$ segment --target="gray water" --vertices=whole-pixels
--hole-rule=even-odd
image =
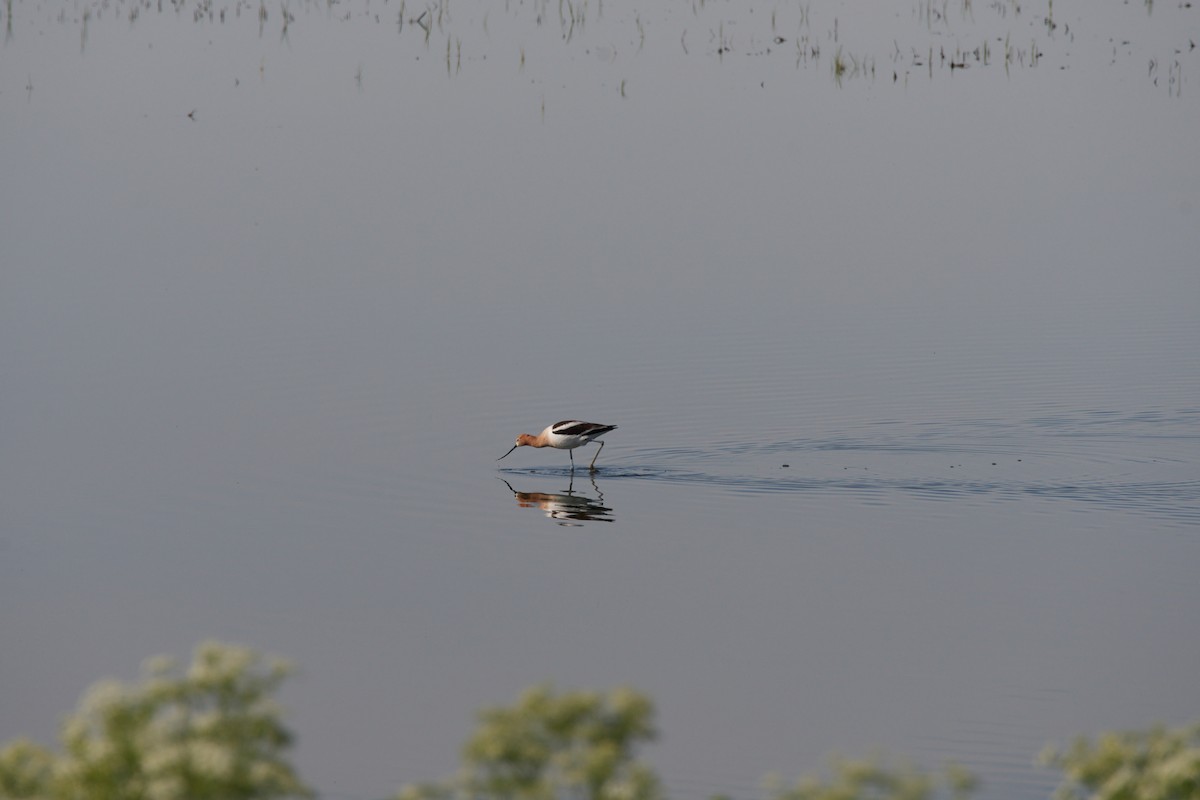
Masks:
[[[656,698],[662,737],[647,753],[674,798],[759,797],[762,775],[817,771],[828,754],[884,749],[934,767],[951,758],[983,776],[986,798],[1046,798],[1057,777],[1032,765],[1048,740],[1200,717],[1200,582],[1200,158],[1198,9],[1173,3],[741,3],[408,3],[72,3],[16,1],[4,9],[0,97],[0,741],[25,733],[45,742],[91,680],[136,677],[139,660],[217,636],[291,657],[302,669],[284,690],[300,773],[327,797],[366,800],[451,771],[475,710],[545,679],[562,687],[634,685]],[[559,451],[521,449],[497,464],[516,436],[568,417],[616,424],[592,475]]]

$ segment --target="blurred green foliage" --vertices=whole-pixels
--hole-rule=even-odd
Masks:
[[[0,749],[0,798],[27,800],[236,800],[313,797],[315,792],[301,782],[286,756],[293,740],[272,697],[290,670],[289,664],[240,647],[209,641],[198,646],[187,669],[162,656],[146,662],[142,680],[132,687],[108,680],[94,685],[61,727],[61,753],[20,738]],[[461,768],[445,781],[404,787],[396,800],[666,800],[656,772],[636,757],[640,746],[655,739],[654,708],[648,697],[631,689],[557,692],[546,684],[527,689],[514,705],[480,711],[478,726],[463,747]],[[1200,800],[1200,724],[1186,728],[1103,734],[1094,741],[1080,737],[1068,749],[1046,748],[1040,760],[1064,773],[1057,800]],[[876,755],[865,760],[832,759],[829,778],[804,778],[791,786],[777,779],[767,784],[767,800],[967,800],[978,786],[975,777],[953,765],[938,773]]]
[[[462,765],[457,774],[444,782],[406,786],[398,796],[399,800],[559,800],[660,800],[664,797],[656,773],[635,758],[638,745],[654,738],[653,707],[648,697],[623,687],[604,694],[585,691],[558,693],[544,685],[525,690],[514,707],[486,709],[479,714],[479,726],[463,747]]]
[[[285,662],[265,659],[249,649],[207,641],[196,648],[191,665],[185,670],[166,657],[151,659],[144,665],[142,681],[133,687],[105,680],[89,688],[77,711],[64,721],[60,733],[62,752],[57,754],[24,738],[0,749],[0,797],[47,800],[238,800],[312,796],[312,792],[300,780],[285,756],[293,738],[281,723],[281,711],[271,696],[291,669]]]
[[[832,776],[828,781],[811,776],[803,778],[793,786],[787,787],[774,778],[767,781],[771,800],[933,800],[940,797],[949,797],[955,800],[966,800],[977,787],[977,780],[967,771],[952,765],[940,773],[924,771],[906,762],[892,762],[881,754],[865,759],[832,758],[830,765]]]
[[[1050,745],[1041,753],[1041,762],[1062,770],[1066,779],[1055,794],[1061,800],[1200,800],[1200,723],[1189,727],[1170,729],[1158,726],[1146,731],[1104,733],[1094,741],[1084,737],[1078,738],[1065,750]]]

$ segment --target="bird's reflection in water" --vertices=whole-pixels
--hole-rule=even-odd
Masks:
[[[517,491],[506,479],[500,478],[513,493],[521,508],[539,508],[551,519],[562,526],[578,526],[587,521],[614,521],[611,508],[603,505],[603,495],[593,477],[590,482],[595,492],[595,498],[573,490],[574,474],[572,474],[570,483],[565,493],[525,492]]]

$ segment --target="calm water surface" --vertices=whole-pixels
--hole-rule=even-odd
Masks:
[[[663,737],[648,753],[675,798],[759,797],[761,776],[818,770],[827,754],[883,748],[933,766],[953,758],[983,776],[986,798],[1046,798],[1056,777],[1032,766],[1043,744],[1085,732],[1197,719],[1200,597],[1200,196],[1198,10],[1171,3],[881,3],[590,5],[573,21],[552,4],[302,3],[259,5],[15,2],[3,12],[0,83],[0,737],[53,738],[56,721],[99,676],[134,677],[141,658],[218,636],[293,657],[302,670],[285,690],[301,774],[329,797],[365,800],[450,772],[475,710],[545,679],[565,687],[633,684],[656,698]],[[616,424],[593,475],[569,472],[565,452],[523,449],[497,464],[516,436],[569,416]]]

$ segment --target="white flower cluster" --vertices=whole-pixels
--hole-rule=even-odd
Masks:
[[[100,681],[86,692],[77,711],[64,721],[60,735],[64,752],[58,755],[23,739],[0,750],[0,796],[40,798],[144,797],[148,800],[239,800],[312,796],[284,756],[292,735],[282,726],[282,710],[270,696],[290,670],[286,662],[265,659],[251,649],[207,641],[196,648],[191,664],[183,672],[173,659],[158,656],[143,663],[143,682],[127,686],[115,681]]]

